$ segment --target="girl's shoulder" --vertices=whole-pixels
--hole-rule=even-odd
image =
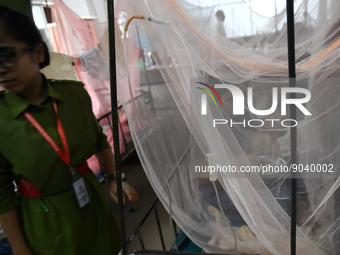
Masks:
[[[81,94],[85,92],[85,87],[83,83],[78,81],[70,80],[60,80],[50,79],[52,80],[48,80],[49,86],[53,88],[56,92],[57,91],[62,94],[68,94],[79,93]]]
[[[73,85],[80,86],[84,87],[84,84],[83,83],[79,81],[69,80],[62,80],[50,79],[48,80],[51,84],[62,85]]]
[[[59,95],[64,99],[69,99],[73,100],[75,99],[83,101],[84,100],[87,102],[89,100],[89,96],[87,90],[86,92],[85,86],[82,82],[71,80],[48,80],[49,85],[50,89],[50,93],[54,95]]]

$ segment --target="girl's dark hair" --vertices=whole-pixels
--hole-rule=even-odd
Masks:
[[[33,20],[23,14],[5,7],[0,6],[0,29],[5,32],[8,36],[17,41],[25,42],[28,46],[40,44],[43,44],[44,48],[45,57],[44,62],[40,63],[39,66],[41,69],[50,64],[50,57],[48,48],[46,44],[43,40],[39,30],[36,26]]]

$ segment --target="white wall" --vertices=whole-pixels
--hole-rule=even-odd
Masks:
[[[81,17],[83,18],[87,18],[90,17],[90,14],[88,10],[86,0],[63,0],[64,3],[73,11]],[[30,2],[35,3],[45,3],[45,0],[33,0]],[[49,3],[54,1],[48,0],[48,1]],[[102,3],[102,0],[101,1]]]

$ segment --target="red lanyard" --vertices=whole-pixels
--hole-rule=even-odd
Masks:
[[[70,165],[70,159],[69,148],[67,142],[66,136],[62,125],[58,115],[58,111],[56,102],[54,98],[53,99],[53,105],[54,109],[57,119],[57,128],[59,135],[60,136],[63,148],[63,151],[61,150],[52,138],[38,122],[30,113],[25,110],[24,115],[27,119],[37,130],[50,145],[58,155],[63,162],[67,165],[69,166],[71,172],[73,170],[71,166]]]

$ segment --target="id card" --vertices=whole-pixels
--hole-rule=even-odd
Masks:
[[[88,194],[83,178],[79,178],[79,179],[73,182],[73,187],[80,207],[81,208],[86,205],[89,201],[89,198]]]

